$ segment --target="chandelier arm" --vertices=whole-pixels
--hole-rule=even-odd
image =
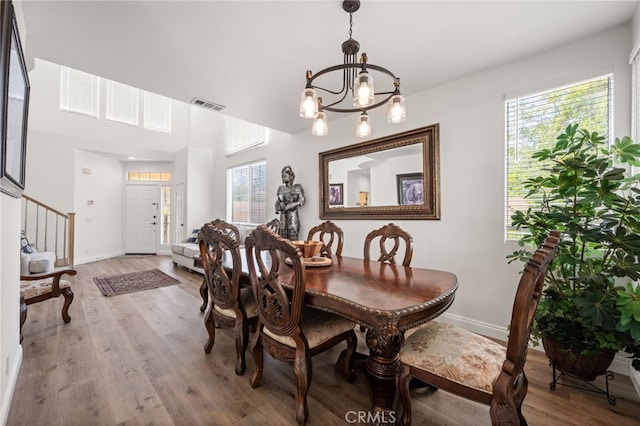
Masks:
[[[359,63],[352,63],[350,64],[341,64],[332,66],[324,69],[314,74],[308,81],[308,83],[312,83],[314,80],[320,76],[336,70],[355,68],[361,68],[364,66]],[[398,79],[392,72],[385,68],[377,65],[367,63],[366,66],[367,69],[372,69],[383,73],[388,75],[394,80]]]
[[[356,63],[351,64],[340,64],[326,68],[313,75],[307,82],[307,87],[309,87],[329,93],[337,95],[344,93],[343,97],[338,101],[327,106],[334,105],[343,101],[346,97],[348,91],[345,92],[345,82],[343,77],[343,86],[340,91],[336,91],[312,84],[316,78],[328,73],[339,70],[345,70],[347,73],[349,69],[358,68],[362,68],[362,64]],[[372,64],[367,64],[366,67],[370,69],[389,75],[395,82],[398,78],[389,70],[383,67]],[[374,107],[371,106],[364,109],[363,108],[343,109],[339,109],[339,111],[348,112],[365,111]],[[374,95],[396,94],[399,93],[399,88],[397,88],[392,92],[379,92]],[[390,96],[383,101],[373,105],[379,106],[381,105],[390,98]],[[325,107],[323,109],[333,111],[338,109],[329,109]]]
[[[327,111],[343,113],[358,112],[365,112],[383,105],[390,100],[395,93],[395,92],[390,94],[382,100],[378,102],[366,107],[354,108],[334,108],[331,106],[336,104],[335,103],[325,106],[323,105],[319,108],[323,111],[325,110]]]

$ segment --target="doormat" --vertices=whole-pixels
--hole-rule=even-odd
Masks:
[[[108,297],[123,294],[131,293],[171,285],[180,284],[180,281],[172,277],[157,269],[108,276],[94,277],[93,280],[100,291],[103,295]]]
[[[154,256],[153,254],[125,254],[123,255],[117,256],[112,259],[142,259]]]

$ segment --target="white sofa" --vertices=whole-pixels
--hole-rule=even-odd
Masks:
[[[197,241],[199,229],[193,229],[191,236],[179,243],[172,244],[172,260],[174,265],[179,265],[204,275],[204,270],[200,267],[196,266],[196,259],[199,259],[200,255],[199,246]],[[256,226],[250,225],[234,224],[240,233],[240,240],[242,243],[255,227]]]

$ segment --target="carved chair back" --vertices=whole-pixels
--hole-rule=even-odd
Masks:
[[[543,244],[537,249],[532,257],[527,263],[520,279],[513,306],[507,346],[506,360],[499,378],[494,386],[494,394],[505,394],[506,388],[496,392],[497,388],[508,385],[511,389],[518,375],[523,373],[533,321],[549,266],[555,256],[555,250],[559,240],[560,232],[554,231],[548,236]],[[505,373],[505,368],[513,368],[515,373],[510,375]]]
[[[334,254],[341,257],[344,243],[344,235],[342,229],[334,223],[330,221],[326,221],[310,229],[307,240],[313,240],[315,235],[319,234],[317,239],[323,242],[323,245],[319,253],[319,256],[330,257]],[[333,250],[334,242],[336,244],[335,253]]]
[[[281,237],[266,226],[261,224],[248,236],[245,242],[246,252],[252,286],[257,305],[259,320],[273,334],[284,336],[290,336],[301,333],[300,325],[302,318],[302,311],[305,292],[305,269],[302,262],[302,253],[286,239]],[[279,279],[279,269],[281,265],[281,261],[288,258],[294,271],[293,282],[288,283],[293,287],[293,291],[287,291]]]
[[[393,223],[390,223],[378,229],[372,231],[366,236],[364,244],[364,260],[370,260],[371,256],[371,246],[373,241],[379,238],[379,250],[380,254],[377,260],[381,262],[396,264],[396,256],[401,248],[401,243],[404,243],[404,255],[402,262],[402,266],[410,266],[413,253],[412,239],[411,235]],[[389,249],[387,245],[389,241],[393,241],[393,246]]]
[[[217,219],[209,223],[204,224],[200,230],[198,236],[201,258],[203,265],[205,280],[211,299],[216,306],[223,309],[232,309],[238,303],[240,288],[239,279],[241,275],[241,260],[239,248],[239,242],[240,234],[237,227],[222,220]],[[231,256],[232,266],[231,277],[223,267],[224,255]]]
[[[266,223],[267,228],[274,232],[274,233],[279,234],[279,232],[281,224],[279,219],[275,218],[270,221]]]

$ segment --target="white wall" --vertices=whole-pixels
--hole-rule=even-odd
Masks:
[[[121,162],[92,152],[76,149],[74,173],[75,177],[74,194],[75,201],[73,210],[76,214],[75,243],[75,265],[122,254],[123,250],[124,180],[125,173]],[[83,173],[83,169],[90,169],[90,174]]]
[[[20,227],[20,218],[21,204],[20,200],[0,193],[0,324],[0,423],[5,424],[22,358],[22,347],[19,343],[19,283],[20,257],[19,253]]]

